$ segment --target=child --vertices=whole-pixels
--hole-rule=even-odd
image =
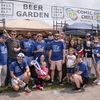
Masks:
[[[39,70],[36,70],[37,75],[38,74],[36,82],[36,86],[35,84],[32,88],[38,88],[42,90],[43,90],[43,82],[49,80],[50,78],[50,76],[48,74],[48,68],[46,68],[46,62],[45,61],[41,62],[41,69],[43,74],[42,76]]]
[[[67,84],[72,85],[70,84],[69,84],[69,80],[71,75],[74,73],[76,61],[76,56],[72,53],[74,53],[74,49],[73,48],[69,48],[69,55],[67,56],[66,63],[67,71],[68,75],[67,80]]]
[[[80,38],[78,38],[76,48],[77,54],[78,54],[82,55],[82,59],[83,57],[83,48],[82,39]]]
[[[85,53],[85,62],[88,68],[89,73],[90,75],[92,64],[92,49],[91,42],[89,41],[86,42]]]

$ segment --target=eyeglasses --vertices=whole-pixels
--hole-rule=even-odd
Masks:
[[[20,58],[24,58],[25,57],[17,56]]]
[[[13,35],[17,35],[15,34],[10,34]]]
[[[94,44],[98,44],[98,42],[94,42]]]
[[[87,38],[91,36],[86,36]]]
[[[54,35],[55,37],[59,37],[59,35]]]

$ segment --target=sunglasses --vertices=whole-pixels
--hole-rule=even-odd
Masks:
[[[98,44],[98,42],[94,42],[94,44]]]
[[[13,35],[17,35],[15,34],[10,34]]]
[[[25,57],[17,56],[20,58],[24,58]]]
[[[87,38],[91,36],[86,36]]]
[[[54,35],[55,37],[59,37],[59,35]]]

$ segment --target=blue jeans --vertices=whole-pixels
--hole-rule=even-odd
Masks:
[[[11,84],[11,81],[10,70],[9,70],[11,63],[17,60],[16,58],[8,58],[7,65],[7,84]]]

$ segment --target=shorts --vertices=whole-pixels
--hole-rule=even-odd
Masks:
[[[23,79],[23,75],[25,74],[23,74],[17,77],[17,78],[23,81],[23,84],[18,86],[23,87],[26,85],[26,84]],[[18,84],[17,80],[16,80],[12,78],[11,81],[13,87],[15,85]]]
[[[51,61],[50,71],[51,70],[55,70],[56,65],[57,66],[57,70],[60,71],[62,71],[62,60],[57,60],[59,61]]]
[[[90,77],[86,78],[82,76],[83,84],[87,84],[88,83],[90,78],[88,78]]]
[[[89,67],[92,67],[92,61],[93,63],[92,57],[88,58],[87,57],[87,61],[84,56],[84,60],[85,64]]]
[[[75,67],[71,68],[67,68],[67,73],[74,73],[75,71]]]
[[[77,52],[77,54],[83,55],[83,51],[79,52],[81,53]]]
[[[100,64],[100,60],[99,61],[98,59],[97,64]]]

